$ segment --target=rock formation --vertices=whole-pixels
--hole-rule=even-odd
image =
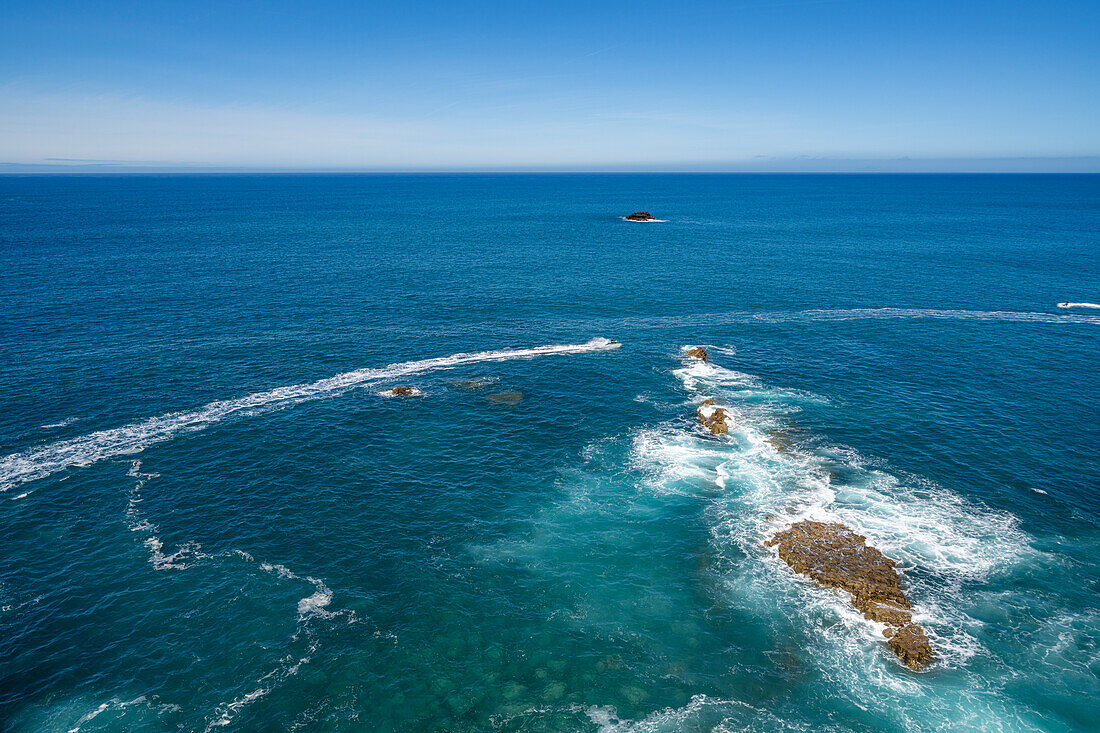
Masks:
[[[391,389],[390,393],[395,396],[407,396],[416,394],[416,389],[412,387],[408,386],[398,386]]]
[[[704,362],[708,362],[708,354],[704,347],[694,347],[684,351],[685,355],[698,359]]]
[[[776,534],[764,543],[767,547],[778,545],[779,556],[797,572],[807,576],[824,586],[842,589],[850,593],[852,605],[868,619],[885,624],[888,647],[911,669],[919,670],[935,658],[926,634],[912,620],[913,609],[904,592],[894,562],[873,547],[867,545],[864,537],[841,524],[803,520]]]
[[[654,221],[655,217],[648,212],[644,211],[635,212],[625,217],[626,220],[633,221]]]
[[[712,435],[726,434],[729,430],[729,423],[731,419],[725,408],[717,407],[713,399],[706,399],[697,407],[697,415],[700,423],[710,431]]]

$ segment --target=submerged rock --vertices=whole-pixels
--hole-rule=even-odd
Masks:
[[[776,451],[781,453],[788,452],[792,449],[793,442],[790,436],[785,432],[777,430],[771,430],[767,438],[765,438],[765,442],[772,446]]]
[[[493,383],[494,379],[484,378],[485,379],[461,380],[449,380],[448,384],[455,386],[455,387],[469,391],[476,391],[484,388]]]
[[[508,405],[510,406],[515,405],[522,401],[523,397],[523,393],[519,391],[510,390],[486,395],[486,399],[493,404]]]
[[[408,396],[417,394],[416,388],[408,386],[398,386],[391,389],[390,393],[395,396]]]
[[[697,416],[700,423],[710,431],[712,435],[716,435],[728,433],[731,419],[725,408],[716,406],[714,399],[706,399],[697,407]]]
[[[912,620],[913,609],[904,591],[894,563],[877,549],[866,544],[866,538],[841,524],[803,520],[776,534],[764,543],[767,547],[778,546],[779,556],[798,573],[805,575],[822,585],[847,591],[855,608],[862,612],[865,618],[885,624],[889,648],[911,669],[919,670],[933,660],[934,654],[926,635]]]
[[[624,218],[627,220],[632,221],[654,221],[655,217],[646,211],[642,211],[638,212],[634,212]]]
[[[698,359],[704,362],[708,362],[708,354],[704,347],[692,347],[684,351],[685,355]]]

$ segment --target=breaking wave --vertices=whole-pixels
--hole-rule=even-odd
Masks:
[[[604,338],[596,338],[582,344],[547,345],[537,347],[453,354],[449,356],[399,363],[380,368],[355,370],[313,382],[281,387],[236,398],[212,402],[197,410],[171,413],[125,425],[35,447],[0,458],[0,493],[20,484],[42,478],[71,467],[84,467],[109,458],[139,453],[149,447],[170,440],[178,434],[199,431],[227,418],[254,415],[312,400],[335,397],[351,389],[384,380],[471,364],[533,358],[542,356],[589,353],[616,349],[621,345]]]
[[[729,433],[719,439],[703,435],[701,430],[667,429],[644,431],[635,438],[634,458],[648,469],[660,491],[690,491],[683,478],[704,478],[725,491],[716,501],[712,534],[716,544],[731,543],[746,555],[764,558],[773,554],[761,550],[762,541],[773,533],[804,519],[844,523],[869,538],[869,542],[900,563],[919,614],[938,635],[944,663],[960,663],[974,653],[976,642],[962,631],[968,624],[951,605],[959,586],[1004,567],[1031,550],[1014,516],[980,507],[921,478],[904,479],[873,466],[856,451],[840,446],[802,450],[784,431],[783,415],[807,396],[786,389],[766,390],[754,376],[693,360],[674,372],[696,403],[706,397],[716,398],[733,417]],[[878,639],[879,628],[836,601],[836,594],[799,581],[805,592],[830,606],[842,608],[851,622]]]

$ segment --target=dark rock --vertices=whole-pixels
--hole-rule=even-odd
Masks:
[[[398,396],[407,396],[416,394],[416,389],[412,387],[406,386],[397,386],[390,390],[391,394]]]
[[[698,359],[704,362],[708,362],[708,354],[704,347],[694,347],[684,351],[685,355]]]
[[[885,624],[889,647],[910,669],[919,670],[935,657],[925,633],[911,621],[913,610],[904,591],[894,562],[866,543],[866,538],[843,525],[805,520],[795,524],[765,542],[766,546],[778,546],[779,556],[796,571],[824,586],[845,590],[850,594],[852,605],[868,619]]]
[[[649,212],[643,211],[635,212],[625,217],[626,220],[633,221],[652,221],[656,219]]]

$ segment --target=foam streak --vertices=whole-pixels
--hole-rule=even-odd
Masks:
[[[281,387],[232,399],[215,401],[197,410],[171,413],[125,425],[35,447],[0,459],[0,493],[21,484],[42,478],[71,467],[87,466],[112,457],[139,453],[149,447],[170,440],[178,434],[202,430],[226,418],[253,415],[313,400],[337,396],[350,389],[389,379],[471,364],[535,358],[540,356],[589,353],[617,349],[619,344],[603,338],[597,338],[582,344],[548,345],[537,347],[454,354],[449,356],[398,363],[383,368],[355,370],[310,383]]]

